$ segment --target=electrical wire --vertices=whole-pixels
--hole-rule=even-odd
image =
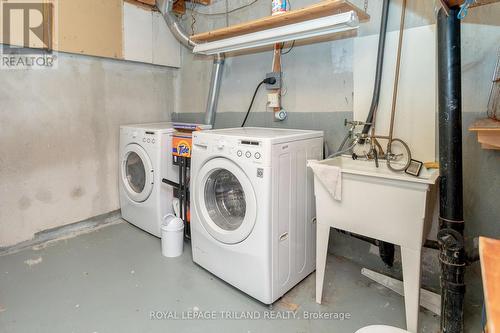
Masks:
[[[217,16],[230,14],[235,12],[246,8],[249,7],[258,2],[262,0],[253,0],[253,1],[245,5],[232,9],[228,11],[221,12],[215,13],[207,13],[198,11],[193,8],[194,9],[188,9],[191,11],[197,14],[207,16]]]
[[[267,80],[262,80],[257,86],[255,90],[250,104],[248,109],[246,113],[246,115],[241,125],[241,127],[244,127],[249,115],[255,100],[257,94],[259,89],[266,81]]]
[[[291,44],[291,45],[287,51],[283,52],[283,49],[285,45],[285,43],[282,43],[281,51],[281,55],[285,55],[291,52],[295,45],[295,40],[293,40]],[[291,1],[289,0],[287,0],[288,6],[288,7],[289,12],[292,8]]]
[[[281,52],[281,55],[285,55],[291,52],[295,45],[295,40],[293,40],[291,44],[291,45],[287,51],[283,52]],[[285,43],[284,42],[281,51],[283,48]]]
[[[195,33],[195,29],[197,20],[195,15],[195,11],[192,11],[191,14],[192,21],[191,22],[191,27],[192,35],[196,34]],[[198,3],[193,3],[193,9],[196,8],[197,4]]]

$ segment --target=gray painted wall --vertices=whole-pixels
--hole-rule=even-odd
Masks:
[[[489,90],[489,81],[493,72],[500,40],[500,3],[471,10],[463,25],[463,98],[465,197],[464,202],[468,245],[472,246],[474,237],[481,235],[500,238],[500,216],[499,187],[500,153],[481,149],[474,135],[465,130],[475,119],[484,116]],[[296,47],[288,54],[283,57],[284,83],[286,91],[283,98],[283,106],[290,113],[286,122],[275,122],[271,112],[266,112],[266,96],[263,90],[259,93],[247,125],[254,126],[283,127],[324,130],[329,149],[336,149],[345,132],[343,125],[343,118],[352,118],[353,85],[352,68],[352,38]],[[228,57],[226,63],[215,127],[219,128],[240,126],[256,85],[271,68],[272,55],[270,51]],[[191,121],[203,119],[211,69],[211,58],[193,56],[184,50],[177,106],[173,119]],[[400,277],[401,273],[399,253],[394,268],[388,270],[379,259],[377,250],[366,243],[332,232],[330,246],[330,252],[347,257],[369,267]],[[435,24],[435,1],[408,1],[407,27]],[[423,280],[425,285],[435,290],[439,290],[437,251],[424,249]],[[270,1],[263,1],[241,11],[229,15],[228,23],[233,24],[268,15],[270,10]],[[361,25],[358,36],[363,36],[378,33],[382,1],[372,1],[368,5],[368,11],[372,17],[370,22]],[[227,25],[225,16],[205,16],[196,14],[195,31],[199,32]],[[392,1],[388,30],[398,30],[401,1]],[[198,11],[216,13],[225,11],[225,1],[218,0],[208,8],[197,6]],[[292,0],[292,5],[296,8],[317,2],[313,0]],[[249,1],[239,0],[230,2],[232,8]],[[186,26],[191,27],[191,16],[186,14]],[[363,7],[363,1],[352,1],[359,6]],[[478,272],[477,265],[470,270]]]
[[[118,152],[119,124],[169,120],[174,108],[175,88],[179,71],[162,67],[76,55],[59,54],[59,67],[53,70],[1,71],[0,83],[0,247],[11,245],[30,239],[37,232],[82,220],[119,209],[118,194]]]

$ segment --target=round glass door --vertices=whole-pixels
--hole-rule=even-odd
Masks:
[[[229,160],[222,158],[217,158],[206,163],[201,169],[198,175],[198,179],[196,191],[196,205],[201,217],[201,221],[206,230],[216,239],[224,243],[233,244],[240,242],[247,238],[253,228],[256,218],[256,202],[253,188],[248,178],[238,166]]]
[[[142,202],[146,200],[151,193],[153,186],[153,170],[149,158],[143,148],[136,144],[132,144],[126,147],[123,159],[121,171],[123,184],[129,197],[136,202]]]
[[[207,179],[204,190],[205,192],[205,204],[210,217],[216,225],[224,230],[231,231],[238,229],[243,222],[246,211],[245,193],[241,184],[235,176],[229,171],[224,169],[220,169],[213,172]]]

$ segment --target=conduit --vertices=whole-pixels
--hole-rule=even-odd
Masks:
[[[224,54],[218,54],[214,59],[210,86],[205,114],[205,123],[214,126],[217,107],[224,64]],[[174,0],[156,0],[156,5],[162,14],[167,25],[174,37],[183,45],[191,51],[192,51],[196,43],[192,41],[181,25],[178,19],[172,11],[174,2]]]

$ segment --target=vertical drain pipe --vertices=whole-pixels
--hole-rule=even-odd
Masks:
[[[223,54],[218,54],[214,59],[209,93],[207,103],[205,117],[205,124],[214,126],[217,107],[224,64],[224,60],[225,58]],[[192,51],[196,43],[191,40],[180,24],[178,20],[172,12],[174,0],[156,0],[156,5],[162,14],[168,27],[176,39],[187,48]]]
[[[442,294],[441,323],[441,333],[462,333],[464,321],[463,314],[465,287],[464,278],[466,262],[466,257],[464,248],[463,191],[462,149],[461,88],[461,52],[460,21],[457,17],[459,7],[452,7],[447,15],[443,8],[439,10],[437,23],[438,29],[438,46],[439,140],[440,182],[440,210],[438,240],[440,247],[441,282]]]

